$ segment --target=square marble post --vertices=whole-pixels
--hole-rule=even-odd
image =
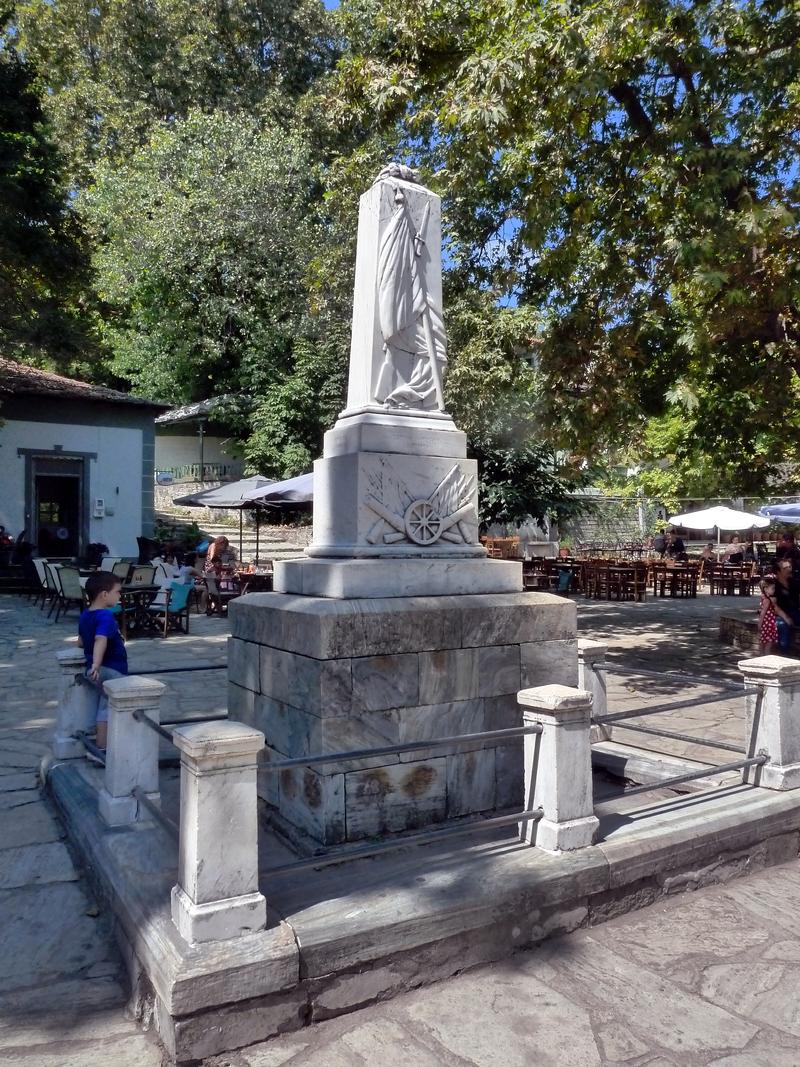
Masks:
[[[256,762],[265,742],[264,733],[228,719],[177,727],[172,737],[181,754],[181,789],[179,881],[172,891],[172,919],[183,938],[189,943],[224,940],[265,928],[267,903],[258,888],[258,843]]]
[[[108,742],[104,785],[100,792],[98,804],[100,814],[108,826],[120,826],[147,819],[147,811],[141,810],[133,791],[137,788],[148,794],[156,802],[159,798],[158,757],[160,736],[146,724],[134,718],[134,712],[140,712],[158,724],[160,715],[160,702],[165,689],[164,684],[154,679],[137,676],[114,679],[104,682],[104,690],[109,700]]]
[[[539,821],[526,824],[522,832],[524,839],[542,849],[553,852],[578,849],[591,844],[598,825],[594,812],[591,766],[590,725],[592,695],[588,692],[560,685],[547,685],[520,691],[517,700],[522,707],[524,725],[541,724],[541,735],[525,735],[525,764],[526,798],[530,798],[532,777],[533,806],[542,808],[545,816]]]
[[[757,784],[768,789],[787,790],[800,787],[800,662],[777,656],[764,656],[741,661],[738,666],[745,680],[748,756],[766,752],[769,757],[768,762],[756,772],[755,779]]]
[[[94,722],[94,711],[97,699],[95,691],[79,679],[85,667],[85,658],[82,650],[77,648],[56,652],[61,674],[60,683],[59,701],[56,717],[56,729],[52,743],[52,750],[55,758],[61,760],[80,758],[85,755],[84,745],[75,735],[80,732],[89,732]]]
[[[604,671],[607,646],[603,643],[580,638],[577,642],[578,664],[578,688],[592,694],[592,718],[595,720],[607,715],[607,697],[606,676]],[[612,729],[610,724],[605,725],[593,723],[591,730],[591,741],[604,741],[612,739]]]

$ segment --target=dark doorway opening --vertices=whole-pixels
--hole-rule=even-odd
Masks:
[[[36,474],[34,515],[36,524],[35,537],[39,555],[46,557],[75,556],[79,553],[82,486],[80,475],[68,475]]]

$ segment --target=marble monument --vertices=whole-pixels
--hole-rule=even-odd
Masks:
[[[576,684],[575,606],[561,598],[522,592],[521,563],[488,559],[478,536],[477,463],[466,456],[466,440],[444,408],[447,344],[442,311],[441,201],[409,168],[392,162],[361,197],[347,405],[325,439],[314,473],[314,535],[305,557],[275,564],[274,593],[248,595],[231,603],[230,714],[265,732],[268,755],[276,759],[413,742],[522,724],[516,696],[519,689],[546,683]],[[522,803],[522,741],[510,743],[474,742],[449,749],[431,748],[337,765],[287,768],[279,776],[262,767],[260,790],[279,824],[296,836],[330,844]]]

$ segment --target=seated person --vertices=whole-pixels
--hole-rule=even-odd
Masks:
[[[730,541],[723,552],[722,559],[723,563],[740,564],[744,562],[744,546],[739,540],[739,536],[735,534],[731,536]]]
[[[671,559],[677,561],[687,559],[685,544],[682,539],[675,532],[671,531],[666,535],[666,540],[665,555],[667,559]]]
[[[709,563],[716,562],[717,558],[716,552],[714,548],[713,542],[709,542],[703,549],[700,554],[700,559]]]
[[[206,609],[207,614],[223,613],[224,601],[220,594],[220,582],[224,577],[223,570],[232,571],[236,562],[236,555],[227,538],[223,536],[217,536],[209,547],[203,569],[208,591],[208,605]]]

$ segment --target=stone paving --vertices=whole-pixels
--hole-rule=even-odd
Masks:
[[[394,1064],[554,1064],[706,1065],[733,1067],[800,1065],[800,1032],[793,992],[800,961],[800,868],[794,865],[668,901],[448,982],[284,1038],[207,1061],[207,1067],[274,1067],[286,1063],[325,1067],[364,1063],[378,1055],[388,1067]],[[0,597],[0,938],[0,1062],[35,1067],[90,1067],[94,1064],[147,1067],[161,1063],[161,1050],[125,1015],[123,970],[104,917],[72,860],[60,824],[36,787],[35,768],[52,731],[57,683],[55,652],[73,641],[75,617],[53,624],[31,605],[17,598]],[[702,596],[695,601],[650,601],[642,605],[578,602],[581,635],[608,641],[612,661],[715,679],[737,680],[740,653],[717,642],[717,617],[726,602]],[[225,661],[226,622],[192,616],[192,636],[130,642],[131,670]],[[169,686],[164,705],[173,719],[225,706],[224,670],[162,678]],[[684,693],[684,680],[615,678],[608,687],[612,709]],[[741,738],[741,697],[710,707],[698,718],[721,736]],[[672,716],[669,728],[686,729],[688,718]]]
[[[162,1062],[161,1048],[123,1010],[127,998],[124,968],[110,933],[108,918],[94,901],[88,883],[75,866],[60,821],[39,790],[36,771],[53,729],[58,680],[55,652],[74,643],[75,614],[55,624],[25,600],[2,595],[0,599],[0,945],[0,1062],[5,1067],[107,1067],[158,1067]],[[226,621],[192,616],[191,636],[129,643],[131,670],[225,661]],[[177,719],[200,709],[225,707],[225,671],[180,675],[181,682],[162,676],[168,687],[164,705]]]

